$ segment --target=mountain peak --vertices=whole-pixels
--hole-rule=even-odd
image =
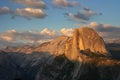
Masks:
[[[71,41],[70,43],[67,43],[66,50],[66,55],[70,57],[68,58],[74,59],[72,60],[76,60],[80,59],[80,58],[83,53],[80,51],[88,50],[92,52],[97,54],[101,54],[107,56],[109,55],[109,53],[107,49],[106,50],[106,46],[104,40],[103,41],[102,37],[100,37],[97,33],[97,32],[90,28],[86,27],[81,27],[83,28],[76,28],[74,31],[73,40],[71,45]]]

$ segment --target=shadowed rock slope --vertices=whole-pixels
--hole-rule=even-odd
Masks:
[[[102,56],[94,55],[94,53],[90,53],[93,55],[88,55],[84,61],[85,62],[72,61],[67,58],[64,54],[54,57],[49,55],[49,53],[35,53],[31,54],[13,53],[6,53],[2,52],[0,55],[0,76],[0,80],[120,80],[120,61],[115,60],[107,57]],[[88,53],[87,51],[83,53]]]
[[[105,57],[98,57],[92,56],[88,58],[85,58],[88,60],[83,61],[85,62],[80,64],[79,62],[72,62],[69,60],[63,55],[60,56],[57,56],[53,61],[52,63],[45,64],[38,73],[36,77],[36,80],[119,80],[120,78],[120,62],[115,60],[110,59]]]

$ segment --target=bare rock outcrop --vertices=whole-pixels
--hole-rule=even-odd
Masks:
[[[82,27],[84,28],[76,28],[74,31],[73,40],[69,42],[66,43],[66,53],[65,53],[67,57],[73,60],[77,60],[81,61],[82,60],[81,57],[82,59],[81,55],[83,54],[82,51],[87,50],[88,50],[94,53],[103,55],[107,56],[110,55],[110,54],[106,48],[104,40],[103,41],[102,37],[101,37],[97,34],[98,33],[93,30],[93,29],[86,27]]]

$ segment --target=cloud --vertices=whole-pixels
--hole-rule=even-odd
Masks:
[[[90,27],[95,29],[101,32],[112,32],[110,31],[115,32],[120,32],[120,28],[115,26],[113,26],[109,24],[100,24],[96,22],[91,22],[89,25]]]
[[[15,12],[15,15],[20,16],[21,16],[28,19],[32,17],[37,18],[44,18],[46,15],[43,11],[42,9],[38,9],[28,8],[21,9],[17,8]]]
[[[73,30],[72,28],[68,28],[67,30],[67,28],[63,28],[58,31],[52,30],[53,29],[44,28],[43,30],[39,31],[30,31],[32,30],[28,31],[23,31],[9,30],[0,34],[0,45],[1,43],[0,48],[3,46],[3,47],[6,46],[14,46],[29,45],[34,45],[38,44],[37,45],[44,42],[49,41],[61,35],[70,36],[74,35],[73,34]]]
[[[90,11],[90,8],[84,7],[83,9],[86,11]]]
[[[66,13],[65,15],[72,20],[79,22],[85,23],[86,21],[87,20],[89,19],[85,16],[83,16],[85,15],[80,13],[74,14],[70,13]]]
[[[62,34],[62,35],[71,36],[73,35],[73,30],[74,29],[70,28],[69,29],[63,28],[59,31],[52,30],[47,28],[45,28],[39,32],[37,31],[21,31],[23,32],[14,30],[9,30],[0,34],[0,40],[2,40],[8,42],[23,42],[21,41],[30,42],[35,42],[47,40],[50,40]]]
[[[30,31],[24,31],[22,32],[14,30],[9,30],[5,32],[0,34],[0,41],[6,41],[7,43],[10,42],[8,43],[13,42],[11,43],[16,42],[20,43],[18,42],[23,43],[34,43],[32,44],[37,43],[41,41],[50,40],[56,37],[57,35],[55,31],[54,30],[50,30],[46,28],[44,29],[40,32]]]
[[[17,47],[17,46],[30,45],[34,45],[30,43],[24,43],[18,42],[20,43],[16,42],[8,42],[4,40],[0,40],[0,49],[4,49],[8,46]]]
[[[27,7],[36,8],[40,8],[45,9],[46,7],[46,5],[43,1],[39,0],[12,0],[10,1],[16,2],[20,4],[22,4],[26,6]]]
[[[64,8],[65,7],[71,7],[81,5],[79,3],[75,1],[69,2],[66,0],[53,0],[53,2],[56,6]]]
[[[95,12],[87,8],[85,8],[79,12],[75,14],[69,13],[64,14],[71,19],[75,21],[79,21],[84,23],[88,21],[93,17],[97,15],[100,15],[100,13]]]
[[[100,24],[96,22],[91,22],[88,26],[94,29],[107,41],[113,40],[117,40],[120,39],[120,27],[113,26],[109,24]]]
[[[1,35],[0,38],[1,40],[5,40],[5,41],[9,42],[13,40],[12,37],[11,37],[7,35]]]
[[[63,35],[68,36],[73,36],[73,31],[75,31],[71,28],[65,29],[67,28],[62,28],[60,31]]]
[[[46,35],[51,36],[56,34],[56,31],[54,30],[49,30],[48,28],[44,28],[40,33],[43,35]]]
[[[13,41],[13,37],[12,39],[13,35],[11,35],[15,33],[17,32],[14,30],[8,30],[7,32],[0,34],[0,40],[3,40],[9,42]],[[12,34],[11,34],[11,33],[12,33]]]
[[[13,11],[7,7],[5,6],[6,7],[1,7],[0,10],[0,14],[11,14]]]
[[[27,19],[36,18],[41,19],[46,17],[46,13],[41,9],[27,8],[20,9],[18,8],[15,10],[11,10],[10,8],[6,7],[1,7],[0,10],[0,15],[3,15],[10,14],[13,19],[16,17],[20,16],[26,18]]]

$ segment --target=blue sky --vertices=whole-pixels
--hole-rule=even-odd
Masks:
[[[120,15],[119,17],[120,12],[119,8],[120,6],[119,7],[120,0],[94,0],[90,1],[86,0],[72,0],[75,1],[79,2],[82,5],[84,5],[82,6],[80,6],[68,7],[64,9],[56,8],[56,7],[52,2],[52,0],[42,0],[47,4],[45,5],[49,8],[48,9],[44,9],[45,13],[46,11],[47,16],[43,19],[39,19],[33,18],[30,20],[28,20],[24,18],[20,17],[16,17],[15,19],[11,19],[11,16],[9,15],[0,15],[0,23],[1,21],[0,27],[3,29],[0,29],[0,32],[2,32],[10,29],[23,30],[35,29],[40,30],[44,28],[45,27],[57,29],[61,29],[63,27],[69,28],[70,27],[72,28],[77,27],[73,24],[81,24],[81,22],[77,22],[70,20],[67,19],[64,14],[65,13],[71,12],[76,13],[81,10],[81,7],[85,6],[86,7],[90,8],[91,9],[96,12],[101,13],[104,15],[96,16],[90,20],[86,22],[88,23],[85,24],[91,23],[89,22],[95,21],[99,23],[105,23],[118,26],[120,25]],[[2,7],[6,6],[12,9],[20,8],[24,8],[25,7],[21,4],[13,2],[9,0],[0,0],[0,7]]]
[[[84,25],[90,26],[92,24],[93,26],[97,24],[97,30],[100,32],[102,32],[100,28],[98,28],[98,25],[102,24],[101,28],[105,28],[105,26],[109,24],[108,29],[111,30],[114,29],[112,28],[119,29],[120,27],[120,9],[119,11],[120,5],[119,6],[120,0],[0,0],[0,30],[1,36],[3,35],[9,37],[13,36],[13,32],[15,37],[15,32],[20,34],[27,32],[28,35],[30,31],[35,32],[41,33],[43,31],[44,35],[50,33],[51,31],[54,32],[54,31],[58,33],[57,34],[63,31],[62,34],[68,35],[68,32],[72,32],[71,27],[72,29],[74,28],[81,27]],[[116,37],[113,38],[113,36],[114,35],[108,35],[110,36],[105,37],[106,40],[106,38],[110,39],[115,39]],[[15,39],[9,39],[13,42],[17,42],[16,36]],[[0,37],[0,40],[5,41],[6,39],[7,38]],[[6,35],[11,32],[11,35]],[[105,32],[101,34],[108,34]],[[119,39],[119,35],[118,34],[117,39]],[[110,38],[108,37],[111,36],[112,36],[112,38]],[[110,31],[111,33],[112,34],[113,34],[112,31]]]

